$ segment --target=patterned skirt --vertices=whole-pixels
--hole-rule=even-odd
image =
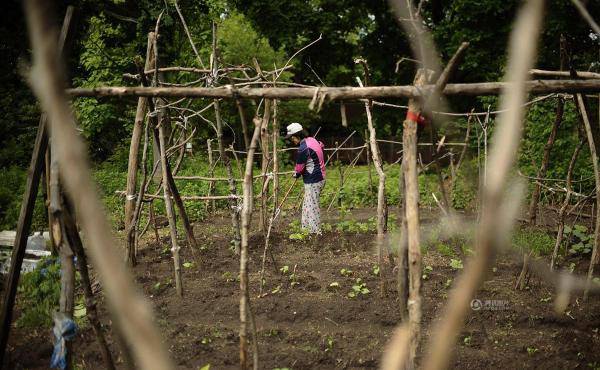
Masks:
[[[322,181],[315,183],[304,184],[304,195],[302,213],[302,228],[308,230],[309,233],[314,234],[321,234],[320,225],[320,207],[319,202],[321,190],[324,188],[325,180]]]

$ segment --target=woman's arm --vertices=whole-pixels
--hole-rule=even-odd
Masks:
[[[308,155],[309,153],[308,148],[305,141],[303,140],[300,144],[297,155],[296,159],[295,172],[295,177],[300,177],[304,170],[308,159]]]

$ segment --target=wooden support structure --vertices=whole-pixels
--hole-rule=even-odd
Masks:
[[[215,117],[217,132],[218,147],[221,159],[225,166],[227,172],[227,176],[230,194],[229,197],[229,204],[232,226],[234,250],[236,254],[240,253],[241,236],[240,225],[240,213],[237,202],[237,187],[233,170],[232,168],[231,159],[225,149],[225,145],[223,139],[223,124],[221,116],[220,104],[217,98],[213,103],[215,113]],[[216,71],[218,67],[217,32],[217,25],[214,21],[212,25],[213,31],[212,53],[211,62],[211,66],[214,71],[216,76]],[[240,105],[239,110],[241,117],[243,119],[243,112]],[[214,211],[214,202],[213,209]]]
[[[230,194],[228,198],[232,225],[234,248],[236,254],[240,252],[241,237],[240,230],[240,213],[237,202],[237,188],[231,163],[231,159],[225,149],[223,141],[223,134],[222,121],[220,111],[220,106],[218,100],[214,100],[214,104],[217,130],[217,136],[220,155],[226,169],[228,177],[228,182]]]
[[[258,144],[260,137],[263,120],[256,116],[253,121],[255,126],[253,135],[248,150],[245,167],[243,187],[243,201],[241,215],[241,239],[240,262],[240,328],[239,332],[240,364],[241,369],[246,370],[248,366],[247,341],[247,319],[252,316],[250,309],[248,286],[248,277],[247,266],[248,262],[249,230],[250,221],[253,209],[253,186],[252,175],[254,162],[252,158]],[[254,367],[257,368],[258,364],[258,353],[256,349],[254,352]],[[256,338],[254,338],[254,344],[256,347]],[[265,109],[265,116],[267,112]]]
[[[215,166],[213,158],[212,147],[212,139],[207,139],[207,149],[209,169],[208,177],[211,178],[214,176],[214,172]],[[215,184],[215,180],[209,180],[207,196],[212,196],[213,191]],[[214,199],[211,203],[208,199],[205,204],[206,204],[207,211],[215,211],[215,204]],[[224,181],[228,181],[229,179],[223,178]]]
[[[596,196],[596,209],[600,210],[600,183],[600,168],[598,162],[598,156],[596,150],[596,144],[593,136],[592,129],[584,98],[581,94],[576,94],[576,101],[579,115],[585,129],[588,141],[594,173]],[[600,217],[596,216],[594,235],[594,243],[591,257],[587,275],[587,284],[585,289],[583,299],[587,300],[590,285],[592,282],[594,267],[598,262],[598,249],[600,242]]]
[[[42,114],[39,121],[31,159],[26,180],[24,198],[21,206],[14,245],[11,257],[11,262],[5,287],[1,314],[0,343],[0,367],[3,363],[12,320],[12,316],[21,269],[24,257],[31,224],[42,171],[45,163],[48,144],[47,116]],[[69,6],[65,14],[57,44],[57,53],[62,54],[72,29],[71,24],[75,7]],[[49,180],[50,169],[47,165],[46,171]],[[49,217],[51,212],[48,209]]]
[[[582,131],[583,129],[580,124],[580,141],[573,153],[568,167],[565,187],[566,189],[566,194],[562,205],[559,211],[557,220],[558,228],[556,240],[550,264],[550,270],[554,269],[558,255],[560,246],[563,240],[565,223],[564,221],[570,201],[572,193],[572,179],[574,167],[580,152],[586,142],[583,138]]]
[[[407,237],[408,273],[408,297],[407,302],[409,333],[409,354],[408,363],[414,365],[420,337],[421,313],[421,277],[422,273],[421,266],[421,251],[419,229],[419,212],[418,205],[419,197],[417,163],[417,120],[406,119],[403,123],[403,152],[402,167],[404,183],[405,213]],[[432,74],[430,70],[419,69],[416,74],[414,83],[415,87],[424,86],[430,79]],[[409,111],[418,117],[421,113],[421,107],[419,101],[412,98],[409,102]]]
[[[266,233],[267,227],[267,208],[266,195],[268,192],[268,187],[269,179],[267,175],[268,167],[271,159],[269,153],[269,140],[268,126],[271,116],[273,102],[270,98],[264,101],[264,113],[262,117],[260,139],[262,157],[261,155],[261,171],[262,181],[260,197],[261,205],[259,212],[259,230]]]
[[[138,162],[139,150],[147,108],[147,98],[141,96],[138,100],[136,112],[131,139],[128,164],[127,184],[125,202],[125,217],[124,222],[126,230],[130,230],[136,201],[137,170],[139,166]],[[148,37],[145,65],[145,69],[152,67],[154,62],[153,60],[154,54],[153,50],[154,38],[154,32],[149,32]],[[130,256],[134,254],[129,249],[133,247],[128,245],[128,251],[125,256]],[[127,263],[134,264],[130,260],[126,257]]]
[[[104,363],[106,369],[111,370],[115,369],[115,366],[99,318],[95,299],[92,291],[91,282],[88,266],[87,258],[77,227],[75,220],[72,213],[72,207],[66,204],[64,214],[65,232],[71,248],[78,260],[77,265],[80,275],[81,281],[81,285],[84,291],[86,311],[86,316],[95,334]]]
[[[419,89],[413,86],[376,86],[354,87],[292,87],[234,88],[229,85],[222,87],[118,87],[73,88],[66,89],[66,93],[74,97],[97,97],[110,96],[119,97],[136,96],[159,97],[217,98],[240,99],[299,99],[312,100],[316,92],[325,96],[328,101],[393,98],[415,98],[429,95],[434,86],[429,84]],[[593,80],[541,80],[527,81],[526,86],[531,94],[569,93],[600,93],[600,79]],[[508,82],[483,82],[481,83],[466,83],[448,84],[441,93],[446,96],[474,96],[499,95],[503,89],[508,87],[512,84]]]
[[[385,234],[387,231],[387,221],[388,211],[387,198],[385,192],[386,175],[384,170],[380,152],[377,142],[376,130],[373,122],[372,113],[372,102],[368,99],[365,103],[365,109],[367,117],[367,124],[369,135],[369,142],[373,163],[378,176],[377,217],[377,244],[378,262],[380,282],[380,296],[385,296],[385,288],[383,258],[384,242]],[[370,75],[367,63],[363,60],[359,60],[363,67],[364,71],[364,84],[368,86],[370,79]]]
[[[556,109],[556,115],[551,132],[544,147],[542,162],[537,173],[538,178],[545,178],[550,158],[550,153],[554,144],[558,130],[563,120],[564,108],[565,103],[563,97],[558,97]],[[535,183],[530,202],[529,211],[529,222],[531,225],[535,225],[537,217],[538,205],[541,189],[540,183]],[[567,64],[566,45],[566,40],[563,35],[561,35],[560,42],[560,67],[561,73]],[[564,71],[568,76],[569,71]]]
[[[46,116],[42,115],[38,128],[31,161],[28,172],[25,188],[25,192],[17,225],[15,243],[13,248],[7,282],[5,286],[1,316],[2,326],[0,333],[0,364],[3,364],[4,358],[12,321],[12,316],[20,273],[24,257],[36,199],[39,183],[44,162],[44,157],[48,143],[46,123]]]

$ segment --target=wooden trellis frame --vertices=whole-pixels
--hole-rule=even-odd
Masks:
[[[39,78],[51,83],[33,84],[50,118],[50,123],[58,141],[65,144],[69,138],[75,143],[81,143],[68,129],[73,120],[66,103],[66,96],[103,96],[176,97],[248,99],[309,99],[323,101],[406,97],[418,99],[436,92],[437,85],[427,85],[420,89],[412,86],[315,88],[237,88],[233,86],[210,88],[152,87],[103,87],[91,89],[63,89],[64,83],[57,57],[54,35],[53,28],[48,20],[47,4],[40,0],[27,0],[26,7]],[[151,323],[142,299],[133,291],[128,274],[115,263],[115,257],[110,255],[111,243],[107,225],[93,212],[100,209],[89,180],[89,170],[83,158],[80,144],[70,148],[61,148],[56,152],[66,179],[65,187],[74,204],[81,212],[82,224],[90,239],[90,249],[104,283],[116,319],[142,367],[162,369],[170,368],[170,362]],[[498,94],[503,89],[517,88],[521,96],[527,91],[534,93],[575,93],[585,123],[587,119],[582,93],[600,92],[600,80],[522,81],[516,83],[450,84],[438,90],[443,95],[475,95]],[[7,290],[3,311],[12,310],[16,288],[28,233],[47,140],[46,123],[41,118],[26,188],[26,196],[21,210],[9,281],[15,288]],[[265,120],[256,118],[253,138],[248,144],[241,223],[240,287],[242,292],[240,307],[240,345],[242,366],[246,367],[245,342],[246,311],[249,303],[247,277],[248,225],[251,217],[253,196],[252,183],[253,153]],[[497,186],[503,183],[507,165],[503,164],[500,173],[494,176],[493,187],[486,192],[485,197],[489,204],[496,204],[500,198]],[[440,350],[432,360],[426,364],[426,368],[439,368],[447,361],[449,345],[436,343],[432,347]],[[415,155],[406,159],[407,186],[406,192],[414,193],[414,179]],[[541,9],[542,0],[530,0],[527,5],[519,29],[527,30],[523,22]],[[480,242],[486,253],[493,253],[492,232],[482,236]],[[417,143],[410,126],[405,140],[405,149],[414,152]],[[3,313],[3,326],[1,344],[5,347],[11,315]],[[167,189],[175,187],[163,163],[165,200],[170,199]],[[485,214],[482,225],[487,231],[496,214]],[[476,281],[466,286],[464,294],[467,298],[482,277],[480,273]],[[409,210],[409,229],[418,224],[418,216]],[[453,317],[460,317],[462,308],[460,300],[458,304],[451,313]],[[591,149],[594,143],[587,121],[586,129]],[[600,177],[595,167],[596,187],[600,190]],[[486,254],[481,261],[482,270],[490,256]],[[90,209],[81,208],[84,202],[91,201]],[[162,141],[163,162],[166,160],[164,139]],[[513,146],[517,145],[504,136],[504,142]],[[449,327],[448,334],[454,334],[457,328]],[[506,116],[513,125],[517,117]],[[415,210],[414,198],[408,208]],[[595,239],[598,245],[598,220]],[[77,170],[83,179],[76,179]],[[230,173],[228,182],[233,183],[233,178]],[[597,253],[595,244],[593,262]],[[528,73],[520,68],[518,73]],[[256,356],[253,367],[257,367]]]

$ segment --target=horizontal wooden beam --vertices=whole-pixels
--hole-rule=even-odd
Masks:
[[[556,77],[571,78],[570,71],[558,71],[550,70],[532,69],[529,73],[535,77]],[[584,71],[577,71],[577,77],[585,79],[600,79],[600,73]]]
[[[337,87],[319,87],[312,88],[298,87],[234,88],[230,85],[222,87],[209,88],[205,87],[113,87],[75,88],[67,89],[67,93],[74,97],[121,97],[134,96],[157,97],[224,98],[258,99],[262,98],[277,99],[311,99],[324,96],[325,100],[348,100],[394,98],[410,98],[428,94],[432,90],[433,84],[418,88],[411,85],[401,86]],[[600,92],[600,79],[592,80],[537,80],[526,82],[527,88],[532,94],[567,93],[591,93]],[[510,84],[506,82],[485,82],[476,83],[448,84],[443,91],[444,96],[471,96],[498,95]]]

